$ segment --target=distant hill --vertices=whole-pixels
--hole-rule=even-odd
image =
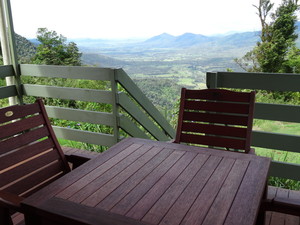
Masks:
[[[122,54],[144,54],[145,52],[166,51],[185,51],[196,52],[200,50],[202,51],[204,55],[221,52],[226,52],[228,57],[233,56],[238,57],[244,54],[252,48],[253,48],[259,39],[259,32],[244,32],[240,33],[236,33],[228,35],[208,36],[199,34],[187,33],[177,36],[175,36],[165,33],[152,37],[146,40],[113,40],[91,39],[72,39],[78,46],[83,53],[84,54],[100,54],[112,57]],[[90,55],[88,59],[92,59]]]
[[[35,55],[36,51],[36,49],[33,43],[20,35],[16,34],[15,33],[16,44],[16,48],[19,60],[19,63],[29,63],[30,59]],[[0,54],[2,55],[1,45],[0,48]]]
[[[200,34],[186,33],[182,35],[178,36],[173,36],[169,34],[165,33],[162,34],[154,37],[153,37],[147,40],[142,43],[140,43],[140,46],[143,46],[148,48],[152,47],[153,48],[178,48],[189,47],[197,45],[202,43],[206,43],[211,41],[215,39],[214,38],[205,36]]]
[[[91,53],[85,53],[84,55],[83,53],[81,60],[82,58],[83,63],[86,64],[94,66],[106,67],[108,67],[106,66],[118,68],[116,67],[122,67],[122,66],[127,63],[121,60],[115,59],[111,57],[105,56],[99,54]]]
[[[30,41],[20,35],[16,34],[16,46],[19,59],[19,63],[28,63],[33,56],[34,56],[36,52],[36,48],[34,44]]]
[[[72,39],[83,53],[82,60],[84,64],[108,67],[121,67],[131,74],[143,74],[150,75],[171,74],[177,73],[177,69],[174,69],[176,65],[186,65],[186,67],[197,67],[197,71],[223,71],[230,68],[236,71],[240,69],[233,60],[243,56],[254,47],[259,40],[260,31],[254,31],[252,32],[247,32],[220,34],[211,36],[207,36],[200,34],[187,33],[177,36],[172,35],[165,33],[143,40],[115,40],[93,39]],[[297,22],[297,33],[300,34],[300,22]],[[300,39],[299,37],[296,44],[300,47]]]
[[[31,58],[35,55],[36,51],[36,49],[33,43],[22,36],[17,34],[15,34],[16,44],[16,48],[19,60],[19,63],[29,63]],[[0,45],[0,53],[2,56],[2,50]]]
[[[255,31],[253,32],[240,32],[232,33],[227,35],[207,36],[200,34],[186,33],[179,36],[173,36],[169,34],[165,33],[155,36],[139,44],[140,47],[149,48],[179,48],[212,46],[216,47],[221,46],[224,48],[230,47],[239,48],[251,47],[255,45],[259,41],[259,37],[260,31]],[[297,28],[296,32],[300,37],[300,21],[296,22]],[[297,42],[300,48],[300,38],[298,38]]]
[[[164,33],[160,35],[151,38],[139,44],[140,47],[151,48],[183,48],[192,47],[203,46],[208,44],[212,46],[223,46],[224,48],[228,46],[242,47],[247,46],[253,46],[259,39],[258,32],[244,32],[242,33],[235,33],[230,35],[224,36],[206,36],[199,34],[186,33],[182,35],[178,36],[174,36]]]

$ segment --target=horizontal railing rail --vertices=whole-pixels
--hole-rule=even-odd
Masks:
[[[207,88],[231,88],[256,90],[279,91],[296,92],[300,92],[300,75],[294,74],[250,73],[224,72],[219,72],[215,73],[207,73]],[[300,153],[300,136],[298,135],[259,131],[254,130],[252,138],[252,146],[277,150]],[[287,122],[296,123],[300,123],[300,106],[296,105],[275,104],[267,103],[255,103],[255,109],[254,118],[258,119]],[[271,166],[270,175],[275,176],[298,180],[300,180],[300,165],[292,163],[273,161]]]
[[[81,123],[89,123],[109,127],[109,133],[94,132],[68,127],[62,127],[54,126],[55,133],[59,138],[81,142],[109,147],[116,143],[122,137],[121,130],[131,136],[145,138],[151,138],[164,141],[174,137],[175,132],[168,122],[122,69],[117,69],[93,67],[52,66],[44,65],[25,65],[21,64],[20,69],[21,77],[31,77],[35,79],[52,78],[54,79],[59,78],[76,80],[99,81],[106,82],[105,89],[79,87],[69,87],[46,84],[37,84],[22,82],[23,96],[29,96],[64,100],[73,100],[77,102],[90,102],[108,105],[109,111],[101,111],[90,109],[86,109],[72,108],[58,105],[52,106],[46,105],[46,109],[50,118]],[[1,87],[0,92],[0,98],[5,98],[17,95],[14,86]],[[0,78],[13,75],[13,66],[2,66],[0,69]]]
[[[10,97],[14,97],[18,96],[18,94],[17,89],[15,85],[12,85],[8,86],[0,86],[0,99],[7,99]],[[8,77],[14,77],[15,75],[15,73],[12,65],[8,65],[4,66],[0,66],[0,79],[4,79],[3,80]]]

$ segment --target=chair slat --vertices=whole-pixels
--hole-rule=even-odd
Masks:
[[[202,133],[214,135],[228,136],[233,137],[246,138],[247,133],[247,129],[245,128],[235,127],[223,126],[206,124],[192,123],[183,122],[182,127],[182,131],[200,133]]]
[[[63,169],[61,165],[61,162],[57,161],[47,166],[43,167],[43,169],[39,170],[34,173],[33,173],[21,180],[16,182],[16,183],[3,189],[5,191],[14,193],[18,195],[22,196],[22,194],[28,191],[33,188],[36,188],[41,185],[45,182],[48,182],[53,180],[53,178],[64,173]]]
[[[0,124],[20,118],[30,115],[32,115],[41,112],[41,110],[37,102],[33,104],[27,105],[16,105],[0,109]]]
[[[35,129],[21,134],[15,137],[10,138],[0,142],[0,155],[8,152],[15,149],[25,145],[27,145],[35,141],[48,136],[50,134],[49,133],[46,127],[42,127]]]
[[[54,162],[55,161],[59,160],[59,156],[57,155],[55,151],[50,151],[35,158],[17,166],[10,169],[2,173],[0,183],[0,188],[23,177],[39,169],[44,166]]]
[[[183,120],[194,121],[198,121],[223,124],[233,125],[237,125],[246,126],[248,123],[248,118],[247,116],[231,115],[219,114],[211,113],[191,112],[185,112],[183,116]]]
[[[30,158],[35,156],[54,147],[54,143],[51,139],[48,139],[41,141],[25,147],[6,155],[2,156],[1,158],[0,171],[6,168],[10,167]]]
[[[183,133],[182,135],[181,133],[181,142],[198,144],[203,145],[211,145],[214,147],[220,147],[236,149],[244,149],[245,147],[245,140],[241,140],[237,139],[220,137],[212,136],[197,135],[191,134],[187,134]]]
[[[30,129],[35,128],[45,123],[42,115],[39,115],[35,116],[24,119],[11,123],[1,126],[0,127],[0,139],[9,137],[15,135],[19,133]]]
[[[214,102],[194,101],[186,100],[184,104],[185,110],[196,110],[203,111],[218,112],[229,113],[244,114],[248,114],[249,112],[249,105],[245,104],[232,103]]]
[[[66,174],[65,170],[64,172],[63,170],[62,173],[59,173],[54,176],[50,179],[39,185],[34,187],[25,193],[22,193],[21,196],[22,197],[26,198],[27,197],[33,194],[39,190],[45,187],[53,182]]]
[[[234,92],[226,90],[218,89],[206,89],[205,91],[199,92],[199,90],[188,90],[186,93],[185,98],[188,99],[192,99],[211,100],[225,101],[238,102],[244,102],[246,103],[250,101],[250,96],[247,94],[240,92]]]

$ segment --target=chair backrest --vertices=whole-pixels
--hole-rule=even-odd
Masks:
[[[28,196],[59,177],[70,171],[70,169],[51,126],[43,104],[41,100],[37,100],[34,104],[12,106],[0,109],[0,190],[12,193],[24,197]]]
[[[216,148],[220,148],[226,150],[236,150],[248,153],[250,150],[252,127],[253,119],[255,96],[255,92],[253,91],[249,93],[229,91],[230,90],[216,89],[190,90],[183,88],[181,94],[180,108],[175,143],[187,143],[203,145]]]

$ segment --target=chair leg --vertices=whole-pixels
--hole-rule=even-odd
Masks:
[[[0,224],[3,225],[1,224],[6,225],[13,225],[13,224],[9,211],[9,209],[5,208],[1,208],[0,206]]]

